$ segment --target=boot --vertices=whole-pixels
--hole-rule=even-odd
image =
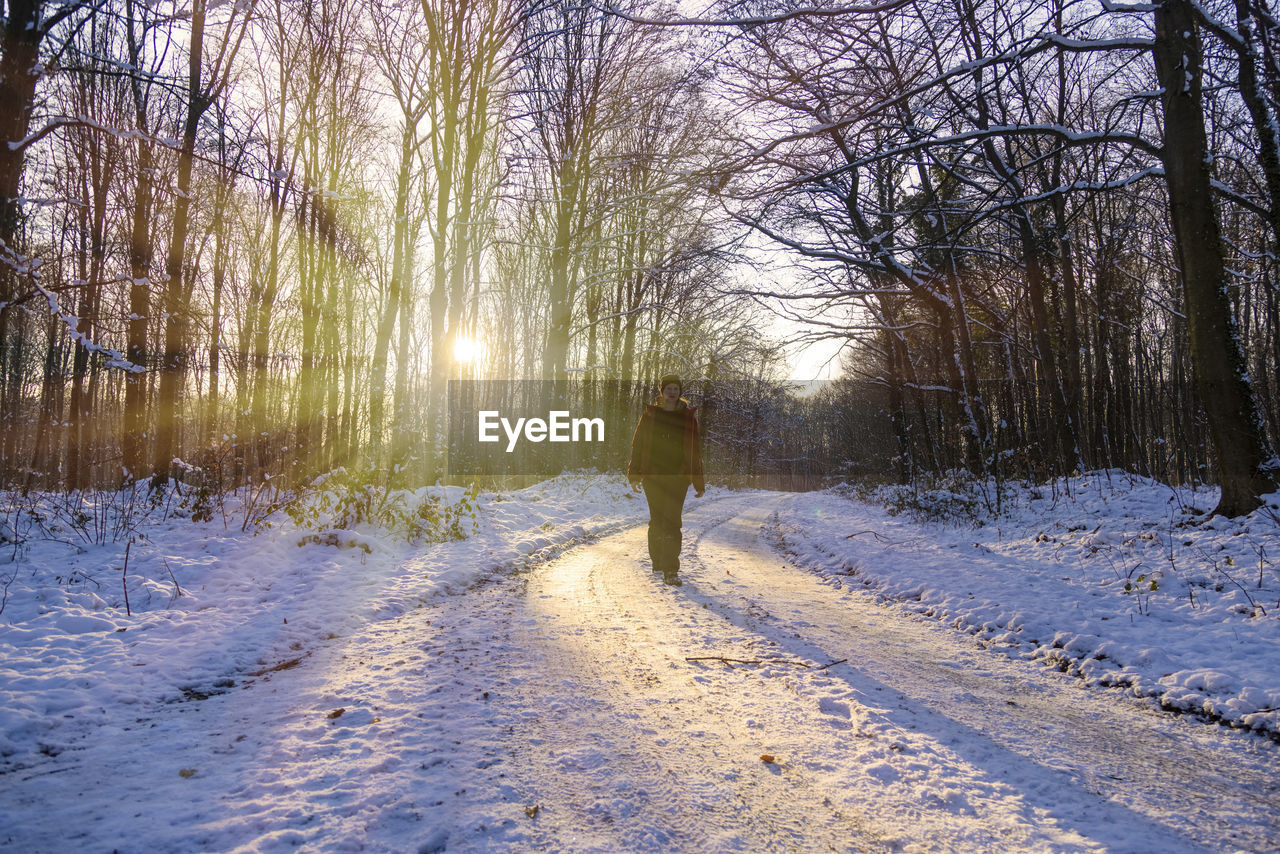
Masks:
[[[648,549],[653,572],[663,574],[664,572],[665,552],[661,535],[651,524],[648,535]]]
[[[669,575],[673,578],[677,577],[680,567],[680,561],[679,557],[681,545],[681,539],[678,532],[674,537],[668,537],[663,544],[663,560],[664,576]]]

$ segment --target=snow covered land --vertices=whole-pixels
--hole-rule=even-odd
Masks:
[[[980,493],[936,492],[920,497],[885,491],[899,515],[868,503],[844,500],[833,494],[806,496],[779,525],[778,540],[798,564],[815,570],[836,585],[857,585],[884,599],[978,637],[984,645],[1058,666],[1095,684],[1124,686],[1135,695],[1154,697],[1166,708],[1194,713],[1276,735],[1280,729],[1280,500],[1237,521],[1216,517],[1201,525],[1194,521],[1215,504],[1215,492],[1187,493],[1121,472],[1104,472],[1066,482],[1061,488],[1016,489],[1006,516],[973,528],[963,523],[993,499]],[[916,524],[924,511],[952,517],[956,524]]]
[[[686,505],[683,587],[668,587],[649,571],[644,544],[645,502],[618,477],[577,472],[519,491],[472,494],[453,487],[397,495],[396,526],[344,525],[341,501],[320,489],[306,513],[273,513],[259,530],[243,521],[263,509],[103,496],[96,508],[13,501],[0,528],[0,851],[763,851],[1274,851],[1280,819],[1280,500],[1244,519],[1194,521],[1212,497],[1105,471],[1040,489],[1011,488],[998,497],[977,491],[782,494],[713,490]]]

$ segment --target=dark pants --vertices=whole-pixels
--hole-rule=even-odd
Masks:
[[[650,513],[648,536],[649,551],[654,571],[660,571],[666,576],[674,576],[679,570],[679,553],[681,545],[682,511],[689,485],[689,477],[682,475],[656,475],[643,477],[643,486]]]

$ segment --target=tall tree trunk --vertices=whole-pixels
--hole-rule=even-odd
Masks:
[[[150,270],[152,259],[150,228],[153,201],[151,145],[141,138],[138,142],[138,173],[133,208],[130,253],[129,317],[126,326],[126,359],[135,366],[148,365],[148,316],[150,309]],[[147,408],[148,376],[145,372],[131,371],[125,376],[125,404],[123,450],[123,475],[126,480],[135,480],[144,476],[148,415]]]
[[[299,468],[296,476],[306,479],[317,474],[310,461],[318,456],[317,445],[320,438],[317,428],[320,384],[317,360],[320,329],[320,300],[321,274],[319,269],[321,200],[319,191],[311,180],[307,180],[300,221],[298,277],[301,329],[301,353],[298,378],[295,436],[293,444],[297,451],[294,462]],[[314,173],[308,168],[308,179]]]
[[[273,179],[271,194],[272,218],[268,250],[267,268],[261,297],[251,318],[252,355],[250,404],[248,422],[252,430],[256,475],[261,476],[270,470],[273,438],[270,434],[272,425],[268,405],[268,393],[271,375],[270,362],[270,333],[276,300],[279,292],[283,221],[288,190],[284,179]]]
[[[433,278],[429,301],[430,325],[430,400],[428,406],[428,452],[429,478],[434,480],[443,477],[447,400],[447,385],[454,359],[453,347],[456,330],[449,327],[449,320],[452,314],[449,302],[451,280],[450,271],[449,235],[452,229],[454,185],[458,152],[458,104],[447,99],[443,106],[443,127],[439,136],[432,139],[437,180],[434,221],[432,225],[433,243]]]
[[[1038,366],[1036,396],[1037,434],[1043,444],[1051,445],[1040,461],[1047,464],[1050,472],[1057,474],[1073,469],[1078,461],[1076,428],[1068,411],[1050,331],[1046,299],[1046,271],[1040,237],[1032,220],[1031,213],[1022,200],[1026,194],[1022,180],[991,137],[982,140],[982,150],[993,173],[1006,185],[1012,197],[1013,216],[1018,230],[1032,320],[1031,339]],[[982,64],[976,63],[972,75],[975,86],[976,125],[987,131],[992,125],[991,109],[987,97]],[[983,47],[974,4],[965,3],[965,19],[969,31],[966,40],[977,59],[983,58]]]
[[[387,296],[379,318],[372,357],[369,400],[370,442],[374,465],[380,467],[387,466],[385,425],[387,365],[395,319],[400,310],[406,264],[406,245],[409,238],[408,217],[409,188],[414,158],[414,135],[406,120],[406,127],[402,130],[401,149],[394,214],[393,246],[391,272]]]
[[[77,314],[79,318],[77,331],[93,340],[97,340],[94,320],[99,313],[106,257],[106,224],[108,179],[115,172],[102,156],[102,147],[93,143],[86,155],[88,166],[82,200],[85,210],[90,212],[86,222],[89,242],[88,262],[81,277],[85,282]],[[72,385],[69,404],[71,427],[67,451],[67,482],[70,489],[85,489],[89,484],[89,472],[83,461],[93,443],[91,426],[94,420],[86,385],[91,363],[89,350],[81,344],[75,347],[73,360]]]
[[[3,472],[6,484],[16,482],[27,461],[20,458],[19,450],[23,436],[29,430],[23,397],[25,381],[24,359],[27,346],[27,324],[14,322],[11,333],[5,336],[3,356],[0,366],[7,378],[3,410],[0,415],[4,420],[4,430],[0,440],[0,468]]]
[[[205,0],[193,0],[188,69],[187,108],[178,160],[172,234],[165,267],[164,302],[164,337],[157,405],[157,423],[153,473],[158,484],[170,477],[173,461],[180,455],[184,415],[182,397],[189,365],[189,336],[191,295],[186,276],[186,246],[189,227],[191,184],[196,138],[200,119],[208,105],[207,95],[202,86],[203,42],[206,5]]]
[[[1164,0],[1155,11],[1156,36],[1152,52],[1161,86],[1165,137],[1162,151],[1174,234],[1177,242],[1196,385],[1210,431],[1222,493],[1215,513],[1232,517],[1246,514],[1261,505],[1261,496],[1275,489],[1275,478],[1262,470],[1266,455],[1259,418],[1245,375],[1245,365],[1227,295],[1228,279],[1211,180],[1211,166],[1204,123],[1202,51],[1194,9],[1189,0]]]
[[[980,475],[987,473],[990,462],[990,445],[989,422],[981,390],[969,326],[967,303],[958,271],[952,270],[946,276],[951,304],[955,348],[949,356],[949,361],[954,370],[953,381],[957,381],[964,416],[960,423],[965,461],[970,470]]]
[[[323,455],[320,465],[321,471],[328,471],[336,464],[341,464],[343,455],[339,424],[341,415],[340,402],[341,344],[338,308],[338,294],[343,282],[343,276],[337,265],[336,238],[336,213],[330,210],[331,214],[324,238],[323,256],[325,260],[324,270],[327,281],[322,315],[323,325],[321,342],[322,350],[325,405]]]
[[[892,303],[892,297],[881,293],[876,297],[879,309],[879,321],[884,327],[880,334],[885,361],[889,416],[898,451],[895,467],[899,484],[908,484],[912,482],[916,469],[911,439],[910,423],[907,411],[904,391],[903,366],[906,356],[900,333],[896,328],[898,319]]]
[[[550,255],[550,278],[548,294],[549,324],[543,358],[542,373],[544,379],[560,383],[566,379],[572,311],[570,288],[570,276],[572,228],[578,191],[574,164],[575,152],[565,151],[559,179],[556,183],[555,222],[554,240]]]
[[[1258,76],[1260,52],[1257,35],[1257,21],[1250,0],[1235,0],[1238,32],[1241,40],[1235,43],[1239,70],[1238,79],[1241,96],[1251,116],[1259,143],[1259,157],[1270,199],[1269,218],[1275,248],[1280,250],[1280,126],[1275,111],[1262,89]]]
[[[48,30],[42,19],[44,0],[10,0],[5,4],[7,14],[0,18],[0,241],[11,251],[16,251],[20,218],[19,189],[27,147],[17,145],[28,135],[37,82],[40,76],[39,47]],[[14,283],[7,265],[0,265],[0,300],[9,301],[14,293]]]
[[[225,285],[227,266],[225,241],[226,237],[225,207],[227,199],[223,192],[224,188],[220,186],[215,206],[212,228],[214,235],[214,253],[212,277],[212,300],[210,322],[210,338],[208,351],[209,367],[209,383],[208,402],[204,420],[204,446],[212,447],[220,431],[219,414],[221,395],[221,352],[223,345],[222,328],[222,298]]]
[[[1264,278],[1266,301],[1266,340],[1269,344],[1270,356],[1260,356],[1264,364],[1258,374],[1265,384],[1265,392],[1263,396],[1264,416],[1274,445],[1280,445],[1280,365],[1276,364],[1280,361],[1280,290],[1268,278]],[[1269,359],[1270,368],[1266,364]]]
[[[86,376],[89,364],[88,349],[78,343],[73,349],[70,394],[65,454],[65,468],[66,488],[70,491],[82,488],[81,454],[84,449],[84,426],[89,414],[85,402]],[[81,184],[80,208],[77,225],[81,238],[77,260],[79,279],[87,284],[82,287],[76,310],[77,322],[76,331],[92,338],[93,331],[90,318],[94,312],[90,307],[91,279],[89,271],[92,249],[84,244],[86,239],[91,245],[96,245],[87,185]],[[85,180],[89,172],[82,161],[80,165]]]
[[[1046,271],[1044,253],[1028,212],[1020,209],[1017,216],[1026,272],[1028,300],[1031,306],[1032,338],[1039,366],[1039,395],[1047,404],[1045,431],[1053,443],[1048,457],[1051,473],[1062,474],[1079,467],[1079,456],[1076,426],[1069,408],[1058,368],[1055,347],[1050,334],[1050,322],[1046,299]]]
[[[152,144],[147,137],[149,130],[147,83],[134,76],[131,83],[138,137],[137,174],[132,214],[129,255],[131,281],[129,289],[129,315],[126,327],[126,358],[132,364],[140,367],[148,365],[148,322],[153,254],[150,231],[154,202],[154,165]],[[148,431],[148,403],[149,375],[142,371],[131,371],[126,374],[122,475],[127,482],[145,477]],[[133,1],[126,0],[126,18],[131,66],[141,67],[143,35],[136,31]]]
[[[428,478],[432,481],[443,476],[443,462],[444,432],[446,428],[447,384],[452,357],[450,342],[450,332],[447,327],[448,310],[447,269],[443,235],[437,235],[434,248],[432,288],[428,298],[430,341],[430,365],[429,394],[426,445],[427,452]],[[397,401],[401,399],[399,382],[397,384]],[[435,229],[442,228],[438,218]]]
[[[1063,330],[1062,388],[1067,415],[1075,427],[1073,432],[1077,445],[1074,463],[1084,469],[1088,463],[1083,459],[1086,449],[1080,446],[1080,436],[1085,427],[1082,398],[1081,347],[1078,296],[1080,288],[1075,269],[1071,238],[1066,225],[1065,201],[1059,195],[1055,197],[1054,209],[1058,239],[1058,264],[1061,275],[1064,312],[1062,320]]]
[[[356,422],[358,407],[355,401],[357,359],[355,341],[355,313],[349,304],[343,304],[344,333],[346,346],[340,346],[337,356],[342,378],[341,399],[341,415],[337,441],[338,464],[345,466],[355,459],[359,446],[359,438]],[[363,358],[360,362],[363,368]]]
[[[13,366],[21,364],[20,321],[12,308],[21,288],[20,275],[6,259],[20,250],[21,206],[19,202],[21,177],[27,148],[18,145],[28,134],[38,78],[39,48],[46,32],[42,18],[44,0],[10,0],[6,5],[6,15],[0,18],[0,405],[3,409],[3,430],[0,436],[0,464],[6,478],[16,464],[17,413],[20,403],[22,379]]]
[[[1085,428],[1082,397],[1081,351],[1078,303],[1079,284],[1077,280],[1066,208],[1066,199],[1064,193],[1055,193],[1053,197],[1054,222],[1057,239],[1057,258],[1061,279],[1065,315],[1062,319],[1064,344],[1061,368],[1061,384],[1066,414],[1072,421],[1074,438],[1076,442],[1075,464],[1084,469],[1088,465],[1083,458],[1088,449],[1081,447],[1080,437]],[[1069,84],[1065,50],[1058,50],[1057,55],[1057,121],[1060,126],[1068,126],[1067,93]],[[1055,188],[1063,185],[1064,151],[1059,146],[1055,151],[1053,162],[1052,181]],[[1054,0],[1055,32],[1060,36],[1064,34],[1063,13],[1064,0]]]
[[[271,434],[273,425],[268,406],[268,394],[271,376],[270,361],[270,333],[275,306],[280,290],[283,223],[291,187],[292,167],[286,168],[284,161],[285,144],[283,134],[286,106],[282,96],[278,118],[281,137],[277,142],[270,182],[270,197],[271,221],[267,255],[267,266],[260,298],[250,316],[251,328],[248,333],[252,337],[251,390],[248,417],[254,449],[255,476],[262,476],[270,470],[273,439]],[[281,85],[288,79],[282,70]]]
[[[413,286],[414,280],[415,254],[411,243],[407,243],[405,251],[404,289],[401,297],[397,349],[397,364],[393,394],[392,431],[392,464],[406,468],[406,476],[411,472],[420,477],[424,475],[422,460],[416,455],[412,445],[414,434],[409,418],[410,406],[410,385],[414,378],[411,374],[411,367],[414,363],[412,347],[412,330],[414,325],[416,304]]]
[[[41,383],[41,390],[36,427],[34,432],[31,459],[24,482],[24,490],[51,486],[53,479],[51,454],[55,444],[52,440],[53,425],[61,420],[54,415],[60,376],[58,368],[59,356],[60,322],[56,316],[50,315],[46,321],[46,344]]]

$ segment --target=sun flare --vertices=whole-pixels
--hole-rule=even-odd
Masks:
[[[483,359],[485,351],[485,344],[475,339],[461,336],[456,339],[454,346],[454,357],[457,362],[474,365]]]

